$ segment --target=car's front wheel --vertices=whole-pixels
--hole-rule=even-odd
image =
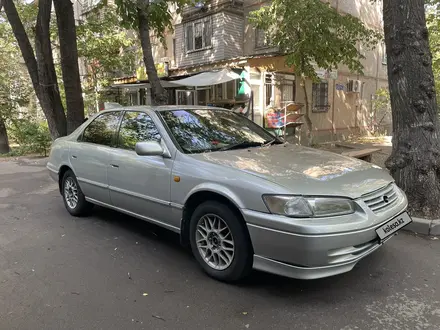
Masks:
[[[85,196],[82,192],[75,175],[71,170],[67,170],[64,174],[62,181],[62,194],[65,206],[67,210],[71,215],[76,216],[82,216],[87,214],[92,209],[93,205],[85,200]]]
[[[192,214],[190,226],[190,238],[191,248],[194,255],[198,262],[207,273],[214,278],[224,281],[237,281],[247,276],[250,272],[252,268],[253,256],[252,248],[247,229],[243,220],[228,205],[214,201],[208,201],[198,206]]]

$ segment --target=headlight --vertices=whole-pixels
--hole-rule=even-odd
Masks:
[[[355,205],[353,201],[349,199],[339,198],[333,198],[291,196],[284,196],[264,195],[263,200],[271,213],[283,215],[291,217],[323,217],[343,215],[354,213],[355,209]]]

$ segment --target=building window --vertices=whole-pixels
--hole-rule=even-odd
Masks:
[[[328,82],[326,81],[322,81],[319,83],[313,83],[312,92],[312,112],[328,112],[329,108],[328,97]]]
[[[382,63],[383,65],[387,65],[387,58],[386,47],[385,43],[382,43]]]
[[[187,52],[191,51],[200,50],[212,46],[212,28],[211,19],[204,19],[206,20],[201,20],[193,22],[187,23],[185,30],[186,32],[186,48]]]
[[[191,24],[186,26],[186,43],[187,51],[190,51],[194,49],[193,45],[194,45],[193,29],[193,25]]]
[[[268,47],[269,45],[268,39],[266,33],[263,29],[258,28],[257,27],[255,31],[255,35],[256,45],[255,43],[256,48],[261,48]]]
[[[294,102],[296,98],[296,88],[295,81],[286,80],[281,84],[280,88],[281,90],[282,100],[284,103],[283,105],[289,104],[289,102]]]
[[[173,65],[176,65],[176,40],[174,37],[172,41],[173,53]]]

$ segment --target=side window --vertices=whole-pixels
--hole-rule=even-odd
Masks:
[[[112,146],[114,137],[120,120],[121,112],[112,112],[108,113],[105,113],[97,117],[92,123],[88,125],[83,133],[82,142],[86,142],[98,144],[108,146]]]
[[[160,141],[161,137],[159,132],[151,117],[146,114],[147,113],[139,112],[127,111],[124,115],[121,125],[119,133],[119,140],[118,147],[125,149],[134,150],[137,142],[152,141]]]

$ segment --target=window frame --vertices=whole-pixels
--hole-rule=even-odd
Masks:
[[[255,49],[259,50],[262,49],[271,48],[271,46],[266,35],[266,31],[260,28],[255,28]],[[260,45],[259,42],[260,39],[259,36],[260,33],[262,33],[264,38],[263,39],[263,44]]]
[[[173,38],[172,42],[173,48],[173,66],[178,66],[176,65],[177,61],[177,53],[176,44],[177,44],[176,42],[176,38]]]
[[[157,142],[161,143],[163,139],[162,133],[161,133],[160,129],[157,124],[154,120],[152,116],[148,112],[137,110],[124,110],[122,115],[120,119],[116,135],[114,139],[115,139],[115,148],[127,151],[130,151],[135,152],[135,150],[133,149],[129,149],[121,147],[120,142],[120,132],[122,127],[122,123],[126,113],[128,112],[141,113],[150,118],[150,119],[155,126],[159,135],[160,135],[160,140],[155,142]],[[140,142],[146,142],[144,141],[137,141]]]
[[[330,108],[329,97],[329,89],[330,83],[326,80],[322,80],[318,83],[313,83],[312,86],[312,112],[315,113],[323,113],[328,112]],[[324,95],[325,100],[325,104],[321,104],[321,98],[320,94],[323,90],[322,85],[326,85],[326,89]],[[318,100],[316,100],[315,93],[315,86],[317,86],[318,90]]]
[[[77,142],[90,144],[113,148],[117,147],[116,146],[116,137],[119,132],[119,130],[124,111],[122,110],[115,110],[117,111],[112,111],[104,112],[99,114],[88,124],[85,127],[80,134],[77,139]],[[119,114],[119,117],[118,122],[116,126],[115,131],[112,137],[111,146],[87,141],[84,141],[84,134],[89,127],[99,118],[109,114]]]
[[[212,42],[213,34],[212,21],[212,17],[195,20],[184,24],[184,31],[185,49],[187,54],[189,53],[201,51],[213,48]],[[195,42],[196,38],[195,33],[195,26],[198,24],[202,24],[202,30],[201,34],[202,40],[202,47],[196,49],[196,45]],[[189,49],[188,40],[188,28],[191,27],[192,35],[192,47],[193,48]],[[208,27],[210,27],[210,37],[209,39],[210,41],[208,46],[206,40],[208,40],[205,33],[207,28],[207,23],[209,24]]]

